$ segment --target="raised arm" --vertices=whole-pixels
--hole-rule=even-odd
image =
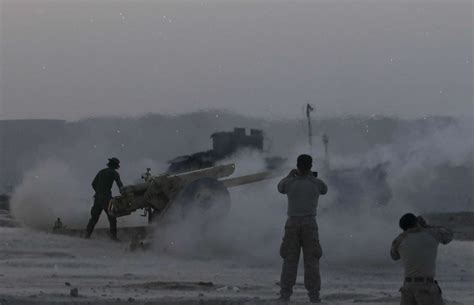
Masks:
[[[284,177],[278,184],[278,191],[283,194],[286,194],[287,192],[287,185],[291,178],[289,177]]]
[[[287,186],[290,181],[296,176],[297,176],[298,171],[296,169],[292,169],[289,174],[278,183],[278,191],[283,194],[286,194],[287,192]]]
[[[318,179],[319,183],[320,194],[323,195],[327,194],[328,190],[328,188],[325,182],[320,179]]]
[[[440,243],[442,244],[446,244],[450,243],[453,239],[453,235],[454,235],[452,230],[444,227],[438,226],[430,226],[422,216],[418,216],[417,219],[419,225],[424,228],[428,230],[433,237]]]
[[[433,237],[440,243],[445,245],[446,244],[450,243],[453,239],[453,235],[454,235],[452,230],[444,227],[429,227],[427,228]]]
[[[401,242],[403,238],[403,236],[401,233],[392,243],[390,253],[392,259],[395,260],[399,260],[400,258],[399,247]]]
[[[121,180],[120,175],[117,171],[116,174],[115,181],[121,193],[122,187],[123,189],[123,184]]]

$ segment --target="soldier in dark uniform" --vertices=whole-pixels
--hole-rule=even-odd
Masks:
[[[106,211],[110,227],[110,236],[113,240],[117,240],[117,221],[115,217],[110,216],[107,212],[107,206],[112,197],[112,190],[111,192],[114,180],[121,191],[123,185],[121,181],[120,176],[117,170],[120,166],[120,161],[116,158],[112,158],[108,160],[107,168],[100,170],[93,180],[92,185],[95,192],[94,199],[94,203],[91,210],[91,217],[88,223],[86,231],[86,238],[90,238],[95,226],[98,221],[102,211]]]
[[[319,196],[327,193],[328,189],[325,183],[316,177],[315,173],[311,172],[312,164],[312,158],[308,155],[300,155],[297,160],[297,169],[293,169],[278,185],[279,192],[288,196],[288,209],[287,213],[288,217],[285,227],[285,232],[280,250],[280,254],[283,259],[283,264],[280,283],[281,288],[279,301],[286,303],[290,300],[297,277],[297,272],[301,249],[303,251],[304,267],[304,282],[311,303],[320,303],[320,294],[319,296],[321,282],[319,268],[319,260],[323,254],[319,240],[318,227],[316,221],[317,208]]]

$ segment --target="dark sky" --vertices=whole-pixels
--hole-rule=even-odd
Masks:
[[[150,112],[179,113],[208,109],[225,109],[243,114],[278,119],[303,116],[303,104],[309,102],[315,104],[320,116],[376,114],[416,117],[427,115],[468,115],[473,113],[473,5],[472,1],[327,1],[151,1],[7,0],[1,0],[0,80],[1,118],[63,118],[72,120],[89,116],[116,115],[136,115]]]

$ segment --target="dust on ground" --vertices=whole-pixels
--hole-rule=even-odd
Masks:
[[[232,258],[199,257],[194,259],[177,257],[161,251],[147,251],[129,252],[127,242],[116,243],[100,237],[91,240],[33,231],[29,229],[16,227],[1,227],[0,232],[0,303],[13,305],[66,304],[217,304],[273,304],[278,295],[280,264],[272,262],[268,263],[233,260]],[[357,264],[348,264],[343,260],[326,259],[321,260],[323,304],[399,304],[398,290],[402,277],[400,265],[394,263],[382,263],[363,259]],[[448,304],[474,304],[474,293],[471,288],[474,277],[472,256],[474,243],[457,241],[440,249],[439,280]],[[292,304],[308,304],[300,269]],[[70,291],[77,287],[78,297],[72,297]]]

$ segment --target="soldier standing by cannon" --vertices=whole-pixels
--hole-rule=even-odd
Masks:
[[[112,197],[112,192],[111,190],[114,182],[114,180],[121,191],[123,185],[121,181],[120,176],[117,170],[120,166],[120,162],[116,157],[108,159],[107,167],[99,171],[92,182],[92,186],[95,192],[94,199],[94,203],[91,210],[91,216],[86,229],[86,238],[90,238],[95,226],[100,218],[102,211],[105,211],[107,215],[110,227],[110,235],[111,239],[117,241],[117,221],[115,217],[109,214],[107,207]]]
[[[317,178],[317,174],[311,171],[312,165],[312,158],[308,155],[300,155],[297,159],[297,169],[293,169],[278,185],[279,192],[288,196],[288,218],[285,227],[285,233],[280,250],[280,254],[283,259],[283,264],[280,283],[281,290],[279,300],[283,302],[289,302],[293,287],[295,285],[301,248],[303,250],[304,266],[304,281],[311,303],[320,303],[320,298],[319,293],[321,284],[319,268],[319,260],[322,255],[322,250],[319,242],[318,227],[315,219],[319,196],[326,194],[328,190],[326,184],[321,180]]]

